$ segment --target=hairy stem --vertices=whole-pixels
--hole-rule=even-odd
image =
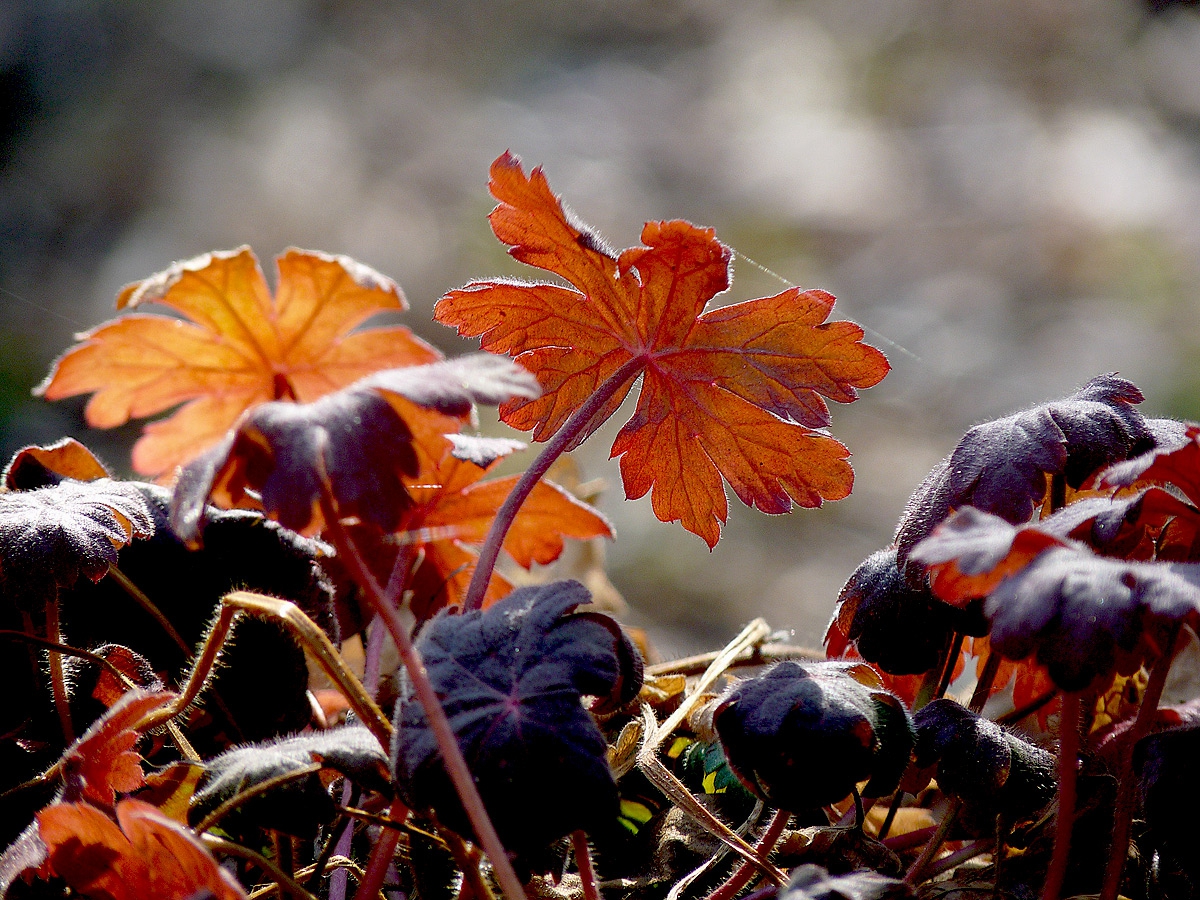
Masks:
[[[474,831],[492,864],[501,887],[508,900],[525,900],[524,891],[491,821],[449,721],[421,660],[396,609],[389,601],[338,517],[334,500],[326,483],[322,498],[322,509],[326,524],[326,534],[376,612],[382,619],[397,648],[441,752],[444,764]]]
[[[709,894],[706,900],[732,900],[749,882],[758,871],[758,866],[747,861],[743,861],[730,877]],[[755,850],[764,858],[769,858],[791,817],[791,812],[784,810],[777,810],[770,822],[766,831],[755,845]]]
[[[51,649],[48,654],[48,660],[54,704],[60,721],[66,745],[71,745],[76,737],[71,717],[61,653]],[[57,596],[53,601],[47,604],[46,609],[45,626],[47,637],[52,643],[62,643]]]
[[[1075,815],[1081,705],[1079,692],[1067,692],[1063,697],[1060,721],[1058,807],[1053,853],[1043,892],[1043,900],[1059,900],[1068,867],[1072,833]]]
[[[514,486],[496,514],[480,551],[463,603],[463,611],[480,610],[503,543],[516,516],[527,497],[559,456],[572,445],[597,413],[621,388],[644,368],[645,360],[634,358],[626,362],[598,387],[550,440],[539,455]]]
[[[577,830],[571,834],[572,847],[581,881],[584,900],[601,900],[596,876],[586,835],[582,830]]]
[[[1126,751],[1123,755],[1118,776],[1118,790],[1115,805],[1112,839],[1100,900],[1114,900],[1118,897],[1124,866],[1128,853],[1129,834],[1134,810],[1135,782],[1132,772],[1133,747],[1150,731],[1171,664],[1182,643],[1177,626],[1166,645],[1169,649],[1152,665],[1148,682],[1136,719],[1127,737]]]

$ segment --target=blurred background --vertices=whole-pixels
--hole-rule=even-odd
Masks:
[[[1200,418],[1200,18],[1184,5],[1157,0],[548,0],[113,0],[5,0],[0,5],[0,454],[72,434],[125,474],[136,425],[101,434],[82,424],[82,400],[48,404],[29,395],[74,334],[113,316],[118,288],[204,251],[252,244],[272,278],[271,259],[289,245],[351,255],[400,281],[413,307],[403,321],[450,354],[468,347],[429,316],[440,294],[475,277],[521,273],[488,230],[487,164],[507,148],[547,171],[553,188],[616,248],[635,243],[644,219],[685,218],[711,227],[738,252],[730,302],[777,292],[790,283],[827,289],[840,298],[834,315],[859,321],[892,361],[893,373],[855,404],[833,409],[834,433],[851,448],[858,481],[849,500],[772,518],[733,504],[724,539],[711,554],[699,538],[654,520],[647,501],[623,502],[609,427],[577,454],[581,476],[609,482],[601,504],[619,531],[608,552],[610,578],[670,654],[715,647],[756,614],[816,645],[843,580],[867,554],[887,543],[907,495],[971,424],[1069,393],[1098,372],[1118,371],[1143,388],[1147,413]]]

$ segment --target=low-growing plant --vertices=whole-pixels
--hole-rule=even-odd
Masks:
[[[624,630],[576,580],[515,585],[495,569],[503,552],[517,568],[555,562],[568,540],[612,538],[604,516],[545,475],[638,394],[612,445],[627,499],[649,495],[654,514],[716,545],[728,515],[726,485],[746,504],[772,514],[846,497],[853,484],[847,449],[829,434],[829,400],[848,403],[888,374],[888,363],[852,322],[829,321],[835,298],[811,289],[714,307],[731,283],[731,252],[711,231],[680,221],[646,223],[640,245],[616,253],[566,212],[543,175],[504,153],[491,167],[492,228],[513,257],[563,282],[477,281],[443,296],[434,316],[483,348],[450,361],[401,326],[371,327],[371,316],[406,307],[394,282],[350,259],[291,249],[280,258],[274,295],[249,248],[183,261],[121,292],[117,307],[166,306],[172,315],[132,311],[79,337],[37,390],[50,400],[88,393],[87,422],[99,428],[175,411],[147,425],[133,452],[133,470],[157,482],[120,481],[77,440],[21,450],[7,466],[0,496],[0,666],[10,693],[0,717],[0,892],[9,897],[343,897],[483,900],[607,895],[631,899],[939,896],[957,891],[1009,896],[1184,897],[1200,891],[1188,841],[1195,825],[1172,798],[1191,798],[1195,709],[1158,707],[1169,667],[1200,621],[1200,426],[1143,418],[1135,385],[1103,374],[1071,397],[974,428],[914,492],[889,546],[867,558],[838,596],[822,660],[778,640],[760,619],[714,654],[647,664],[645,639]],[[484,478],[523,443],[477,432],[480,404],[544,447],[521,476]],[[385,671],[388,640],[399,654],[399,670]]]

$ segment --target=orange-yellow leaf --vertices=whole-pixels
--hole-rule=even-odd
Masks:
[[[232,251],[210,253],[182,263],[125,288],[117,299],[118,309],[154,302],[170,308],[185,318],[136,313],[118,318],[78,337],[81,342],[61,357],[38,390],[51,400],[92,392],[86,411],[87,421],[95,427],[112,427],[184,404],[172,417],[149,425],[134,449],[134,470],[146,475],[169,473],[217,441],[244,410],[259,402],[280,399],[312,401],[377,370],[434,361],[440,354],[400,326],[352,331],[376,313],[407,308],[402,293],[392,280],[347,257],[291,249],[278,259],[279,281],[273,299],[253,251],[245,247]]]
[[[861,342],[863,330],[850,322],[826,322],[835,298],[822,291],[785,290],[781,294],[704,312],[710,301],[729,287],[731,251],[711,231],[680,221],[646,223],[641,245],[614,255],[592,234],[568,218],[539,168],[527,177],[514,157],[506,153],[492,164],[490,189],[500,204],[490,216],[494,232],[517,259],[560,275],[573,286],[481,281],[449,293],[437,305],[434,317],[465,335],[482,337],[482,349],[515,357],[539,378],[544,393],[537,399],[512,401],[501,407],[503,420],[542,441],[554,435],[596,390],[619,373],[622,382],[572,440],[577,445],[617,410],[639,373],[644,380],[635,412],[616,438],[611,454],[620,457],[627,498],[650,494],[655,513],[662,522],[676,520],[714,546],[728,514],[723,478],[743,502],[769,513],[787,512],[793,503],[810,507],[848,495],[853,477],[843,445],[816,430],[830,424],[825,398],[847,403],[883,378],[889,367],[881,352]]]
[[[475,552],[469,546],[483,543],[494,516],[516,483],[518,476],[481,481],[495,463],[484,468],[455,458],[445,451],[438,463],[422,471],[417,486],[409,489],[415,504],[405,513],[401,528],[425,553],[413,588],[417,614],[422,617],[445,605],[460,603],[474,568]],[[522,567],[551,563],[562,554],[566,537],[579,540],[613,536],[612,527],[597,511],[552,482],[544,480],[536,485],[522,506],[506,536],[503,548]],[[485,602],[486,606],[508,593],[512,584],[495,576]]]

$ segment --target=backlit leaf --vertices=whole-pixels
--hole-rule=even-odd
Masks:
[[[220,900],[244,900],[246,894],[189,830],[154,807],[134,799],[124,799],[116,806],[117,823],[87,804],[69,803],[54,804],[38,813],[39,832],[48,849],[50,868],[80,894],[94,900],[186,900],[204,895]]]
[[[564,277],[572,286],[507,282],[476,282],[446,295],[435,307],[435,318],[469,336],[481,336],[483,349],[515,357],[538,378],[545,392],[538,399],[517,399],[501,407],[503,420],[546,441],[597,388],[626,364],[635,363],[628,377],[573,441],[577,445],[617,410],[640,371],[643,381],[636,409],[615,440],[611,454],[619,457],[627,498],[650,494],[654,511],[660,521],[676,521],[714,546],[728,514],[723,478],[743,502],[769,513],[786,513],[794,503],[810,507],[848,495],[853,480],[844,446],[816,430],[830,424],[825,399],[852,402],[858,390],[878,383],[889,369],[883,354],[861,342],[863,330],[850,322],[826,322],[835,299],[825,292],[790,289],[781,294],[704,312],[710,301],[729,287],[731,251],[708,230],[680,221],[646,223],[641,245],[614,255],[596,236],[568,218],[539,168],[526,177],[518,161],[507,152],[492,164],[490,190],[500,204],[491,214],[492,229],[516,259]]]
[[[117,792],[126,793],[141,787],[144,781],[140,755],[133,749],[141,734],[134,728],[149,713],[171,702],[177,696],[170,692],[145,693],[131,690],[119,700],[68,749],[62,759],[63,778],[71,785],[77,782],[85,797],[98,805],[112,806]]]
[[[136,313],[118,318],[78,337],[79,343],[61,357],[38,390],[51,400],[92,392],[86,411],[89,424],[106,429],[186,403],[169,419],[149,424],[133,451],[134,470],[147,476],[169,473],[219,440],[244,410],[264,401],[286,399],[309,402],[378,370],[430,362],[440,355],[399,325],[350,333],[376,313],[407,308],[396,283],[348,257],[291,249],[278,259],[279,281],[273,298],[253,251],[245,247],[232,251],[210,253],[181,263],[124,289],[116,301],[119,309],[158,302],[186,318]]]

